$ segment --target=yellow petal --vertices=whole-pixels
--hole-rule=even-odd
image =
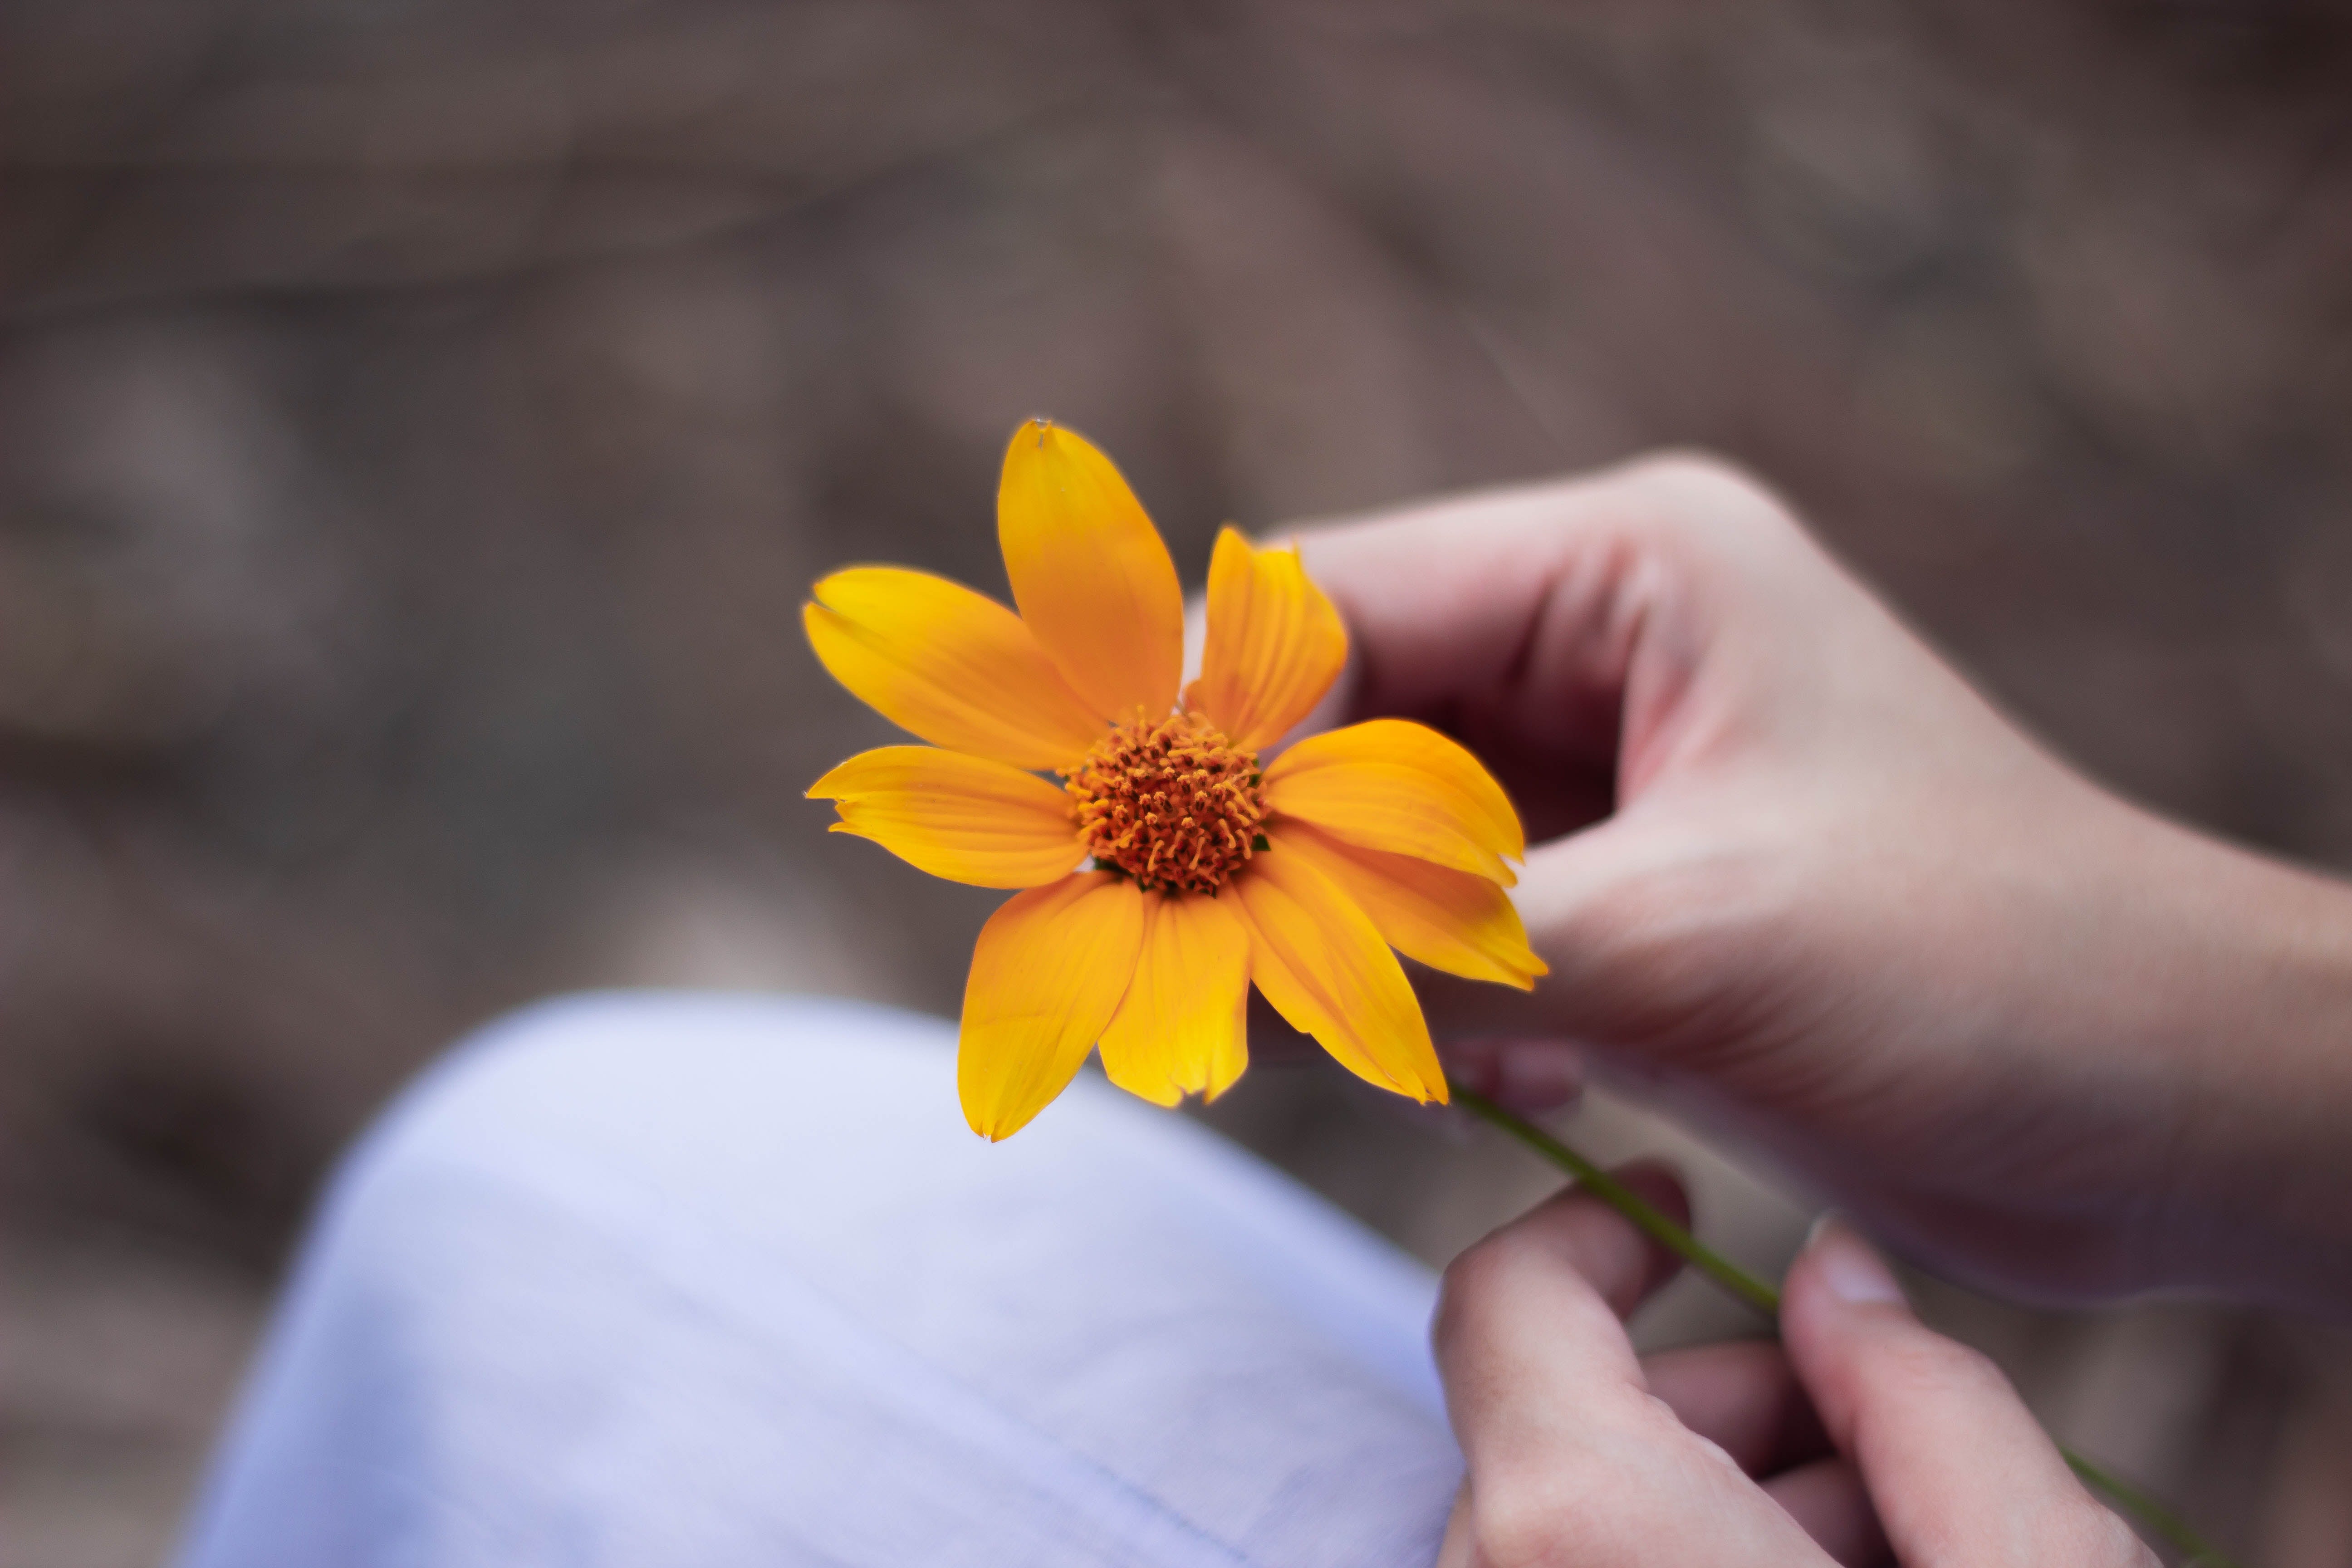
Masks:
[[[1254,751],[1277,741],[1307,714],[1337,679],[1347,658],[1347,636],[1335,606],[1307,577],[1296,547],[1255,549],[1233,528],[1225,528],[1216,542],[1208,581],[1206,637],[1201,675],[1187,696],[1240,749]]]
[[[999,762],[931,747],[905,745],[879,748],[854,756],[827,773],[807,791],[809,798],[834,799],[841,820],[830,830],[866,837],[931,876],[991,888],[1028,888],[1048,883],[1071,872],[1084,858],[1065,791],[1032,774]]]
[[[1447,1090],[1422,1010],[1398,961],[1370,919],[1327,877],[1302,858],[1278,846],[1254,857],[1246,872],[1231,884],[1252,935],[1251,976],[1268,1000],[1296,1028],[1313,1037],[1341,1064],[1370,1082],[1422,1100],[1446,1101]]]
[[[1407,721],[1383,718],[1309,737],[1287,749],[1265,773],[1265,799],[1271,811],[1315,825],[1354,845],[1414,857],[1477,874],[1508,888],[1517,879],[1503,858],[1524,858],[1526,842],[1517,816],[1501,788],[1471,752],[1433,729]]]
[[[1414,858],[1349,845],[1306,824],[1293,821],[1269,826],[1270,842],[1314,865],[1362,910],[1391,945],[1430,967],[1471,979],[1496,982],[1528,991],[1549,967],[1529,950],[1523,924],[1505,890],[1486,878]]]
[[[1210,1061],[1205,1100],[1214,1101],[1241,1077],[1246,1066],[1246,1026],[1248,986],[1245,983],[1234,1000],[1231,1026]]]
[[[1143,897],[1129,880],[1090,871],[1018,894],[992,915],[978,938],[964,998],[958,1060],[959,1090],[968,1122],[977,1133],[994,1142],[1018,1131],[1066,1088],[1118,1009],[1136,967],[1143,924]]]
[[[1114,1020],[1099,1039],[1103,1067],[1113,1084],[1153,1102],[1172,1107],[1187,1093],[1218,1094],[1238,1076],[1245,1058],[1243,1016],[1248,984],[1249,935],[1240,919],[1220,900],[1197,895],[1151,896],[1144,898],[1145,931],[1134,980]]]
[[[999,536],[1015,601],[1024,618],[1069,685],[1099,718],[1118,721],[1166,715],[1176,704],[1182,661],[1182,599],[1176,572],[1163,542],[1117,468],[1084,438],[1043,420],[1030,420],[1015,435],[1006,454],[999,494]]]
[[[902,727],[934,743],[1030,769],[1062,767],[1079,758],[1101,735],[1103,727],[1065,682],[1028,626],[1007,607],[948,579],[895,567],[856,567],[834,574],[814,585],[816,603],[803,606],[804,627],[821,663],[851,692]]]

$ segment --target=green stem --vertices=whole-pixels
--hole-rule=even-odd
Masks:
[[[1454,1103],[1534,1149],[1616,1210],[1660,1245],[1675,1253],[1728,1293],[1769,1319],[1777,1319],[1781,1302],[1779,1290],[1698,1241],[1690,1231],[1651,1205],[1593,1162],[1533,1123],[1449,1079]]]
[[[1668,1250],[1675,1254],[1726,1291],[1770,1320],[1778,1321],[1780,1291],[1698,1241],[1691,1231],[1642,1198],[1602,1168],[1543,1129],[1450,1079],[1453,1102],[1542,1155]],[[2159,1500],[2061,1445],[2061,1454],[2078,1478],[2184,1554],[2184,1568],[2236,1568],[2234,1562]]]

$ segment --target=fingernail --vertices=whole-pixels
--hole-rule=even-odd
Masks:
[[[1825,1213],[1816,1219],[1807,1239],[1806,1250],[1832,1294],[1848,1304],[1904,1304],[1905,1299],[1900,1285],[1879,1256],[1834,1213]]]
[[[1554,1042],[1532,1043],[1509,1042],[1499,1047],[1496,1067],[1496,1094],[1509,1104],[1524,1110],[1550,1110],[1570,1103],[1582,1090],[1583,1072],[1578,1053],[1571,1047]]]
[[[1457,1082],[1477,1093],[1492,1098],[1497,1096],[1499,1073],[1495,1041],[1473,1037],[1439,1042],[1438,1049],[1448,1075]]]

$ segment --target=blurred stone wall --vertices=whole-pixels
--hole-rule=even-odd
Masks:
[[[794,619],[807,582],[846,559],[901,560],[1001,589],[989,508],[1001,442],[1032,411],[1085,428],[1120,459],[1195,579],[1217,522],[1256,527],[1697,442],[1750,462],[2018,714],[2096,773],[2182,816],[2302,858],[2352,865],[2352,27],[2326,5],[1541,5],[636,4],[623,0],[98,0],[0,13],[0,1563],[130,1563],[159,1552],[310,1192],[336,1148],[409,1072],[471,1023],[551,989],[635,983],[820,986],[950,1009],[987,895],[948,889],[823,827],[804,784],[884,730],[815,668]],[[2352,1355],[2311,1326],[2183,1307],[2063,1321],[1937,1292],[1937,1310],[2018,1370],[2050,1419],[2175,1493],[2274,1568],[2352,1561]],[[1434,1258],[1544,1189],[1512,1152],[1412,1125],[1306,1071],[1254,1075],[1220,1121]],[[1799,1206],[1688,1142],[1707,1224],[1764,1263],[1792,1243]],[[1680,1135],[1604,1108],[1590,1135],[1629,1147]]]

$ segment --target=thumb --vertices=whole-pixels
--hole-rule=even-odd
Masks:
[[[1832,1219],[1820,1226],[1787,1277],[1781,1322],[1790,1358],[1838,1449],[1858,1468],[1898,1560],[1911,1568],[1969,1568],[2026,1564],[2152,1565],[2157,1560],[2124,1522],[2088,1495],[2000,1372],[1984,1355],[1927,1329],[1913,1314],[1888,1267],[1853,1230]]]
[[[1745,984],[1750,971],[1725,935],[1724,899],[1706,861],[1713,842],[1693,830],[1687,795],[1673,808],[1625,812],[1570,836],[1534,847],[1510,895],[1533,950],[1550,969],[1530,993],[1440,974],[1414,976],[1433,1028],[1452,1040],[1482,1034],[1496,1038],[1575,1042],[1604,1048],[1622,1040],[1662,1041],[1675,1022],[1714,1016],[1727,990]],[[1631,1059],[1618,1067],[1638,1071]]]

